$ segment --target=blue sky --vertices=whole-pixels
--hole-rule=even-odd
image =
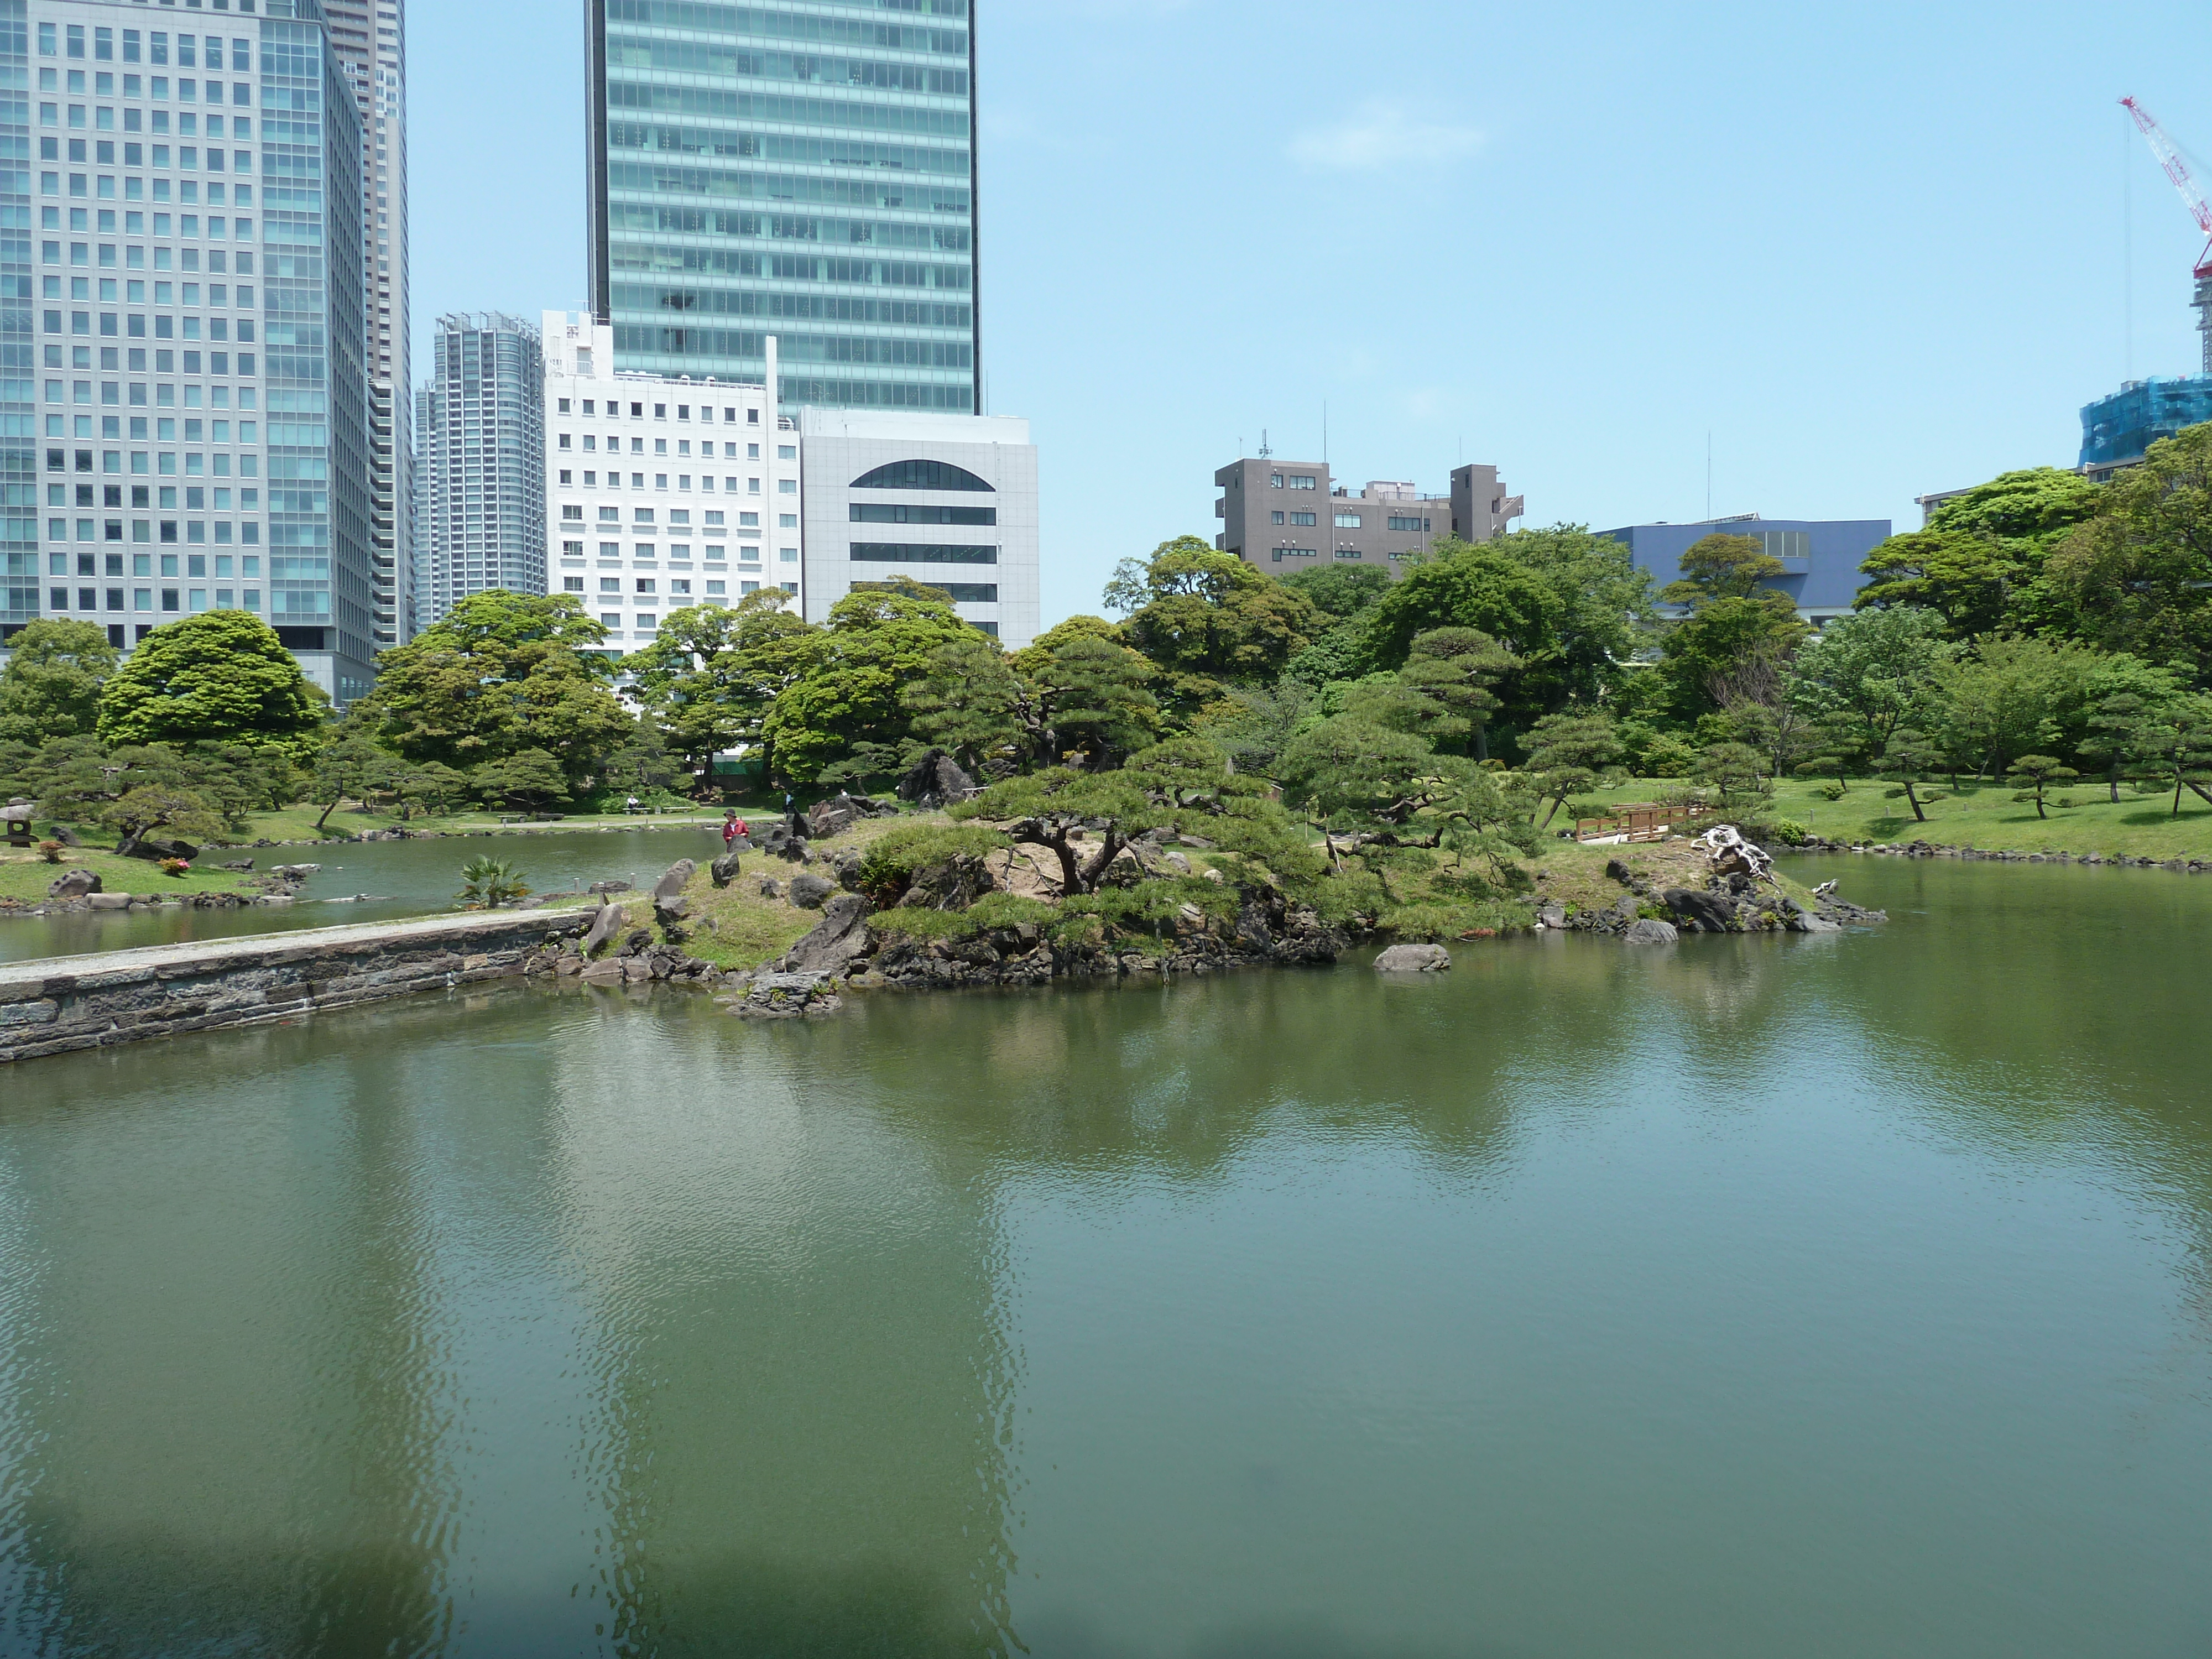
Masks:
[[[1212,471],[1267,436],[1279,456],[1316,459],[1326,404],[1330,462],[1341,480],[1406,477],[1439,492],[1459,458],[1498,464],[1536,524],[1702,518],[1711,432],[1713,513],[1918,520],[1912,496],[2022,465],[2075,460],[2079,405],[2133,375],[2194,373],[2199,360],[2188,272],[2202,240],[2115,100],[2134,94],[2199,155],[2212,155],[2200,6],[2160,3],[1988,7],[1439,3],[1430,0],[979,0],[983,347],[990,411],[1030,416],[1042,454],[1045,620],[1091,610],[1115,561],[1182,532],[1213,535]],[[580,307],[586,292],[580,6],[568,0],[417,5],[410,20],[416,353],[441,311]]]

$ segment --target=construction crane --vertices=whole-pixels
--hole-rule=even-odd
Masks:
[[[2161,167],[2181,196],[2187,209],[2208,240],[2194,267],[2195,289],[2192,303],[2199,315],[2198,329],[2203,342],[2203,373],[2212,377],[2212,209],[2176,147],[2153,116],[2133,97],[2125,97],[2119,100],[2150,146]]]

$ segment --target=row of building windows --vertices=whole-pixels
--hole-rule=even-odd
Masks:
[[[184,453],[181,475],[176,452],[130,451],[128,471],[131,475],[197,477],[228,477],[233,476],[233,457],[228,453]],[[124,451],[100,451],[100,472],[112,475],[125,472]],[[260,477],[259,456],[245,453],[236,458],[236,476],[244,479]],[[46,452],[49,471],[71,471],[66,462],[72,452],[51,448]],[[75,451],[76,472],[91,472],[90,450]],[[77,416],[78,437],[88,437],[90,416]],[[65,417],[48,416],[48,436],[62,436],[58,424]],[[103,425],[112,428],[119,423],[117,417],[103,417]]]
[[[678,494],[693,490],[693,474],[674,475],[674,489]],[[581,488],[600,488],[600,473],[587,470],[582,472]],[[671,489],[671,474],[653,474],[653,489],[665,493]],[[714,493],[717,488],[714,477],[702,474],[696,482],[701,493]],[[623,473],[609,471],[605,476],[605,488],[617,489],[623,488]],[[557,471],[557,484],[565,487],[575,487],[574,472],[567,468]],[[780,480],[777,494],[797,495],[796,479]],[[750,477],[743,493],[750,495],[761,495],[761,479]],[[725,477],[723,494],[740,494],[738,477]],[[646,489],[647,474],[630,474],[630,489]]]
[[[115,167],[119,149],[122,167],[167,169],[172,167],[173,146],[127,141],[40,138],[40,160],[58,161],[65,158],[74,163]],[[204,149],[206,172],[252,173],[255,151],[241,149],[231,153],[212,144]],[[185,145],[173,148],[174,165],[178,170],[201,170],[202,147]],[[140,181],[126,179],[125,199],[145,199],[143,191],[131,191],[128,186]],[[168,199],[167,191],[159,191],[153,199]],[[240,204],[249,203],[250,195],[239,196]]]
[[[575,434],[562,433],[556,434],[556,450],[568,451],[577,447]],[[777,446],[777,459],[795,462],[798,450],[795,445]],[[597,453],[598,434],[580,434],[580,449],[586,453]],[[605,438],[605,453],[622,453],[622,438],[611,434]],[[755,441],[745,445],[745,459],[762,459],[762,446]],[[700,441],[699,459],[712,459],[715,453],[713,441]],[[629,453],[643,455],[646,439],[635,435],[629,440]],[[678,439],[675,454],[681,459],[692,453],[690,440]],[[670,439],[655,438],[653,454],[668,456]],[[723,444],[723,459],[738,459],[738,446],[734,441]]]
[[[1269,483],[1271,488],[1310,490],[1318,488],[1317,477],[1312,475],[1289,475],[1286,482],[1285,474],[1274,473],[1270,475]]]
[[[623,543],[603,540],[597,544],[598,556],[604,561],[623,557]],[[675,562],[690,560],[693,548],[689,543],[672,543],[666,545],[667,557]],[[632,544],[632,557],[642,561],[657,561],[657,543],[635,543]],[[726,561],[727,547],[721,544],[704,544],[701,550],[704,559],[713,564]],[[763,556],[760,546],[743,544],[737,550],[740,563],[757,562]],[[582,541],[563,541],[562,550],[563,557],[581,558],[586,550]],[[795,546],[778,549],[778,562],[793,563],[799,562],[799,550]]]
[[[64,544],[73,538],[77,544],[123,542],[125,520],[52,518],[46,520],[46,541]],[[179,540],[180,520],[129,520],[130,541],[138,544],[152,543],[177,544]],[[181,520],[184,542],[197,544],[209,542],[210,524],[204,520]],[[258,545],[261,539],[261,526],[250,520],[236,526],[236,543],[244,545]],[[213,544],[224,546],[234,543],[234,521],[218,520],[212,523]],[[69,554],[58,551],[49,553],[50,574],[66,575]],[[95,555],[76,554],[79,574],[93,574],[84,565]],[[227,500],[214,510],[229,511]],[[227,497],[231,492],[223,489],[216,493]],[[173,496],[173,489],[161,492]]]
[[[606,417],[623,418],[625,400],[603,399]],[[647,402],[632,400],[627,402],[629,418],[646,420]],[[664,402],[653,402],[651,419],[660,421],[669,420],[671,405]],[[676,421],[682,422],[692,420],[693,405],[678,404],[673,405]],[[700,424],[712,424],[714,420],[714,406],[700,404],[696,412]],[[586,417],[599,414],[598,399],[580,399],[580,413]],[[738,424],[738,409],[726,406],[721,410],[724,424]],[[571,415],[573,399],[562,397],[556,400],[557,414]],[[760,410],[756,407],[748,407],[744,411],[747,424],[758,426]],[[795,457],[795,450],[787,447],[782,453],[787,459]]]
[[[145,279],[98,278],[97,300],[103,304],[149,305],[149,283]],[[158,308],[177,306],[197,307],[202,305],[202,284],[155,280],[151,284],[151,304]],[[42,279],[42,298],[55,300],[94,301],[94,279],[84,277],[70,278],[69,293],[64,297],[62,276],[49,275]],[[233,289],[225,283],[211,283],[205,288],[205,302],[208,307],[228,307],[233,305]],[[251,311],[257,306],[256,289],[250,284],[239,284],[235,290],[235,306]],[[174,329],[158,325],[166,319],[157,319],[156,334],[161,337],[172,337]],[[185,319],[185,338],[200,337],[192,319]],[[58,263],[58,244],[48,243],[48,263]],[[240,339],[251,339],[251,334],[241,332]]]
[[[1425,517],[1389,515],[1385,527],[1391,532],[1420,533],[1429,532],[1432,520]],[[1334,527],[1357,529],[1364,526],[1364,515],[1358,513],[1338,512],[1333,515]],[[1316,526],[1317,514],[1311,511],[1290,511],[1286,520],[1291,526]],[[1286,516],[1285,510],[1273,510],[1270,521],[1277,526],[1285,525]]]
[[[237,578],[257,581],[262,579],[262,556],[257,554],[235,555],[223,554],[57,554],[50,555],[50,577],[73,576],[81,580],[103,577],[112,580],[126,577],[206,580],[211,575],[218,580]],[[272,558],[272,575],[282,574],[289,580],[295,560]]]
[[[69,231],[89,234],[139,236],[149,234],[147,213],[106,209],[67,209]],[[152,249],[151,269],[161,271],[174,269],[193,273],[200,270],[202,249],[189,247],[176,250],[157,246]],[[143,244],[121,245],[118,254],[124,269],[148,269],[147,250]],[[70,242],[68,264],[83,267],[94,263],[91,243]],[[167,213],[154,213],[150,234],[157,238],[174,235],[177,221]],[[62,231],[64,210],[55,205],[41,208],[41,230]],[[206,249],[207,270],[216,275],[227,273],[229,250]],[[99,243],[96,263],[102,269],[118,268],[118,244]],[[242,276],[254,273],[254,255],[250,250],[236,250],[235,270]],[[58,240],[42,242],[44,263],[60,263]],[[191,228],[184,234],[198,237],[201,222],[195,216],[181,216]]]
[[[166,315],[153,318],[152,338],[228,343],[233,332],[233,319],[217,317],[206,319],[204,332],[200,317],[173,318]],[[115,313],[101,313],[97,332],[101,338],[148,338],[148,318],[134,313],[120,321]],[[69,326],[64,330],[62,310],[50,309],[44,313],[44,333],[93,336],[92,313],[83,311],[69,313]],[[240,343],[256,343],[257,319],[242,317],[235,320],[235,337]],[[255,374],[254,353],[240,353],[238,372],[243,377]],[[187,350],[185,374],[200,374],[198,351]],[[228,374],[229,353],[213,354],[223,362],[221,368],[210,367],[208,373]],[[173,364],[165,365],[157,359],[155,373],[177,373]]]
[[[47,487],[47,507],[59,508],[70,507],[121,508],[125,504],[125,486],[112,484],[106,485],[50,483]],[[178,507],[178,486],[150,487],[143,484],[129,486],[130,507],[142,511],[157,505],[166,510]],[[209,489],[194,485],[183,489],[184,503],[188,511],[206,510]],[[231,509],[233,491],[225,486],[213,489],[214,510],[226,513]],[[252,512],[258,507],[259,491],[250,488],[237,491],[240,511]]]
[[[180,182],[173,198],[168,179],[155,179],[149,196],[142,179],[126,176],[119,198],[112,174],[67,173],[66,196],[80,199],[167,202],[196,206],[200,204],[200,185],[193,179]],[[252,219],[210,216],[205,220],[205,236],[210,240],[253,240],[254,234]],[[232,187],[211,181],[206,186],[207,206],[252,206],[252,186],[242,183]],[[62,173],[40,172],[40,194],[57,197],[64,195]],[[197,214],[181,214],[176,221],[178,235],[198,237],[202,234],[202,221]],[[293,205],[313,207],[316,201],[295,201]],[[152,234],[159,236],[171,234],[158,225]],[[294,194],[319,198],[319,191],[301,191]],[[156,211],[152,216],[158,222],[171,216]],[[125,230],[126,234],[145,234],[139,230]]]
[[[57,614],[71,611],[70,601],[74,594],[76,612],[195,612],[241,608],[254,614],[262,612],[262,592],[257,589],[242,590],[194,588],[108,587],[50,588],[47,610]],[[327,604],[307,607],[303,614],[327,617]],[[279,595],[279,599],[327,597],[320,595]],[[287,615],[298,607],[287,607]]]
[[[60,56],[59,45],[65,43],[67,58],[80,60],[86,58],[87,25],[63,25],[65,33],[58,36],[56,23],[42,21],[38,27],[40,56]],[[115,61],[118,31],[110,27],[93,26],[89,33],[94,61]],[[171,64],[170,33],[153,30],[144,37],[149,56],[143,60],[155,64]],[[191,33],[179,33],[174,36],[176,67],[197,67],[196,59],[201,46],[201,37]],[[252,70],[252,39],[230,38],[231,68],[239,73]],[[142,31],[133,28],[120,29],[121,62],[141,62]],[[224,36],[208,35],[204,43],[206,68],[219,70],[224,66]],[[252,0],[240,0],[239,10],[251,13]],[[77,82],[84,71],[71,70],[72,82]],[[41,70],[42,76],[55,73],[52,70]]]

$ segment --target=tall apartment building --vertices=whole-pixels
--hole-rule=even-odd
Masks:
[[[770,0],[749,7],[659,4],[651,0],[587,0],[590,252],[593,313],[613,330],[617,368],[758,383],[766,373],[766,336],[779,336],[783,404],[969,414],[980,410],[974,46],[970,0]]]
[[[549,435],[545,538],[556,550],[557,591],[577,597],[609,631],[607,648],[628,653],[652,642],[665,614],[696,605],[727,603],[769,586],[783,588],[794,609],[805,607],[801,474],[797,422],[777,416],[767,389],[775,374],[776,341],[768,339],[761,383],[671,378],[617,370],[611,327],[584,315],[544,313],[544,430]]]
[[[28,0],[0,12],[0,70],[28,93],[0,100],[0,144],[30,158],[26,171],[0,173],[0,399],[10,419],[0,441],[7,583],[0,596],[0,636],[40,614],[98,621],[127,649],[165,621],[209,609],[236,608],[264,617],[310,676],[343,704],[367,690],[375,670],[360,194],[323,185],[361,172],[361,132],[316,0],[259,0],[258,12],[156,9],[140,0]]]
[[[1014,650],[1031,643],[1040,623],[1037,458],[1025,419],[805,407],[797,414],[805,503],[805,613],[810,622],[825,622],[837,599],[902,575],[942,592],[963,619]]]
[[[1370,481],[1357,497],[1334,482],[1325,463],[1243,459],[1214,473],[1215,485],[1223,491],[1214,514],[1224,523],[1215,546],[1280,576],[1327,561],[1364,561],[1396,574],[1444,537],[1482,542],[1503,532],[1523,511],[1523,500],[1506,494],[1494,466],[1464,465],[1452,472],[1449,495],[1426,497],[1409,481]]]
[[[377,644],[389,647],[411,637],[414,608],[411,520],[413,509],[408,256],[405,16],[404,0],[324,0],[331,51],[349,77],[362,125],[362,218],[368,294],[363,352],[369,369],[374,554],[377,586],[374,620]]]
[[[431,626],[470,593],[497,589],[535,594],[546,592],[545,447],[542,400],[544,370],[538,331],[521,319],[497,313],[448,314],[439,319],[432,372],[416,393],[416,630]]]

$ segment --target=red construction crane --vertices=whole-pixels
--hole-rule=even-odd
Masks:
[[[2203,374],[2212,376],[2212,210],[2179,151],[2156,120],[2134,97],[2124,97],[2120,101],[2149,144],[2160,166],[2179,192],[2207,241],[2192,270],[2197,283],[2193,302],[2200,315],[2199,330],[2203,337]]]

